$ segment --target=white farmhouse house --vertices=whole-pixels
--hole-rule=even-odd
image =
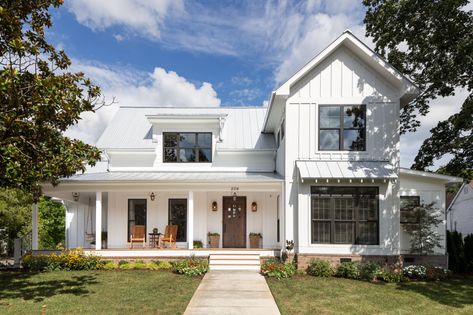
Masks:
[[[447,226],[449,231],[457,231],[461,233],[465,236],[469,234],[473,234],[473,180],[469,183],[464,183],[459,190],[452,201],[452,202],[447,209]]]
[[[397,261],[401,255],[409,252],[409,238],[402,229],[402,203],[435,201],[440,215],[445,218],[445,183],[462,181],[458,178],[400,168],[399,116],[401,108],[417,95],[417,87],[347,30],[273,93],[267,107],[239,107],[199,108],[121,107],[98,141],[97,146],[103,150],[103,161],[85,173],[65,179],[56,187],[43,186],[45,194],[61,199],[66,207],[66,247],[90,248],[90,252],[110,258],[125,257],[180,257],[192,255],[210,257],[215,267],[230,264],[223,255],[242,255],[238,263],[243,267],[251,254],[258,257],[279,256],[286,247],[286,241],[294,241],[293,251],[302,267],[312,257],[326,258],[336,262],[341,259]],[[153,229],[164,232],[166,225],[178,225],[177,249],[154,248]],[[128,248],[134,225],[144,225],[146,230],[145,244]],[[440,265],[446,262],[445,245],[430,256]],[[250,249],[249,233],[259,233],[262,237],[257,249]],[[209,247],[208,233],[220,234],[218,249]],[[37,210],[33,205],[33,227],[37,229]],[[445,237],[445,222],[438,230]],[[33,238],[33,247],[37,248],[37,234]],[[202,242],[204,248],[196,248],[197,241]]]

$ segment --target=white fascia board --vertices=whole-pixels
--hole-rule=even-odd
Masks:
[[[400,173],[408,175],[421,177],[435,180],[439,180],[448,183],[460,183],[464,181],[463,178],[459,177],[444,175],[431,172],[421,171],[408,169],[404,168],[400,168]]]
[[[187,114],[163,114],[159,115],[146,115],[146,117],[150,123],[154,124],[173,123],[196,123],[203,124],[214,123],[218,124],[222,118],[226,118],[228,114],[195,114],[191,115]]]
[[[155,148],[111,148],[107,149],[101,149],[106,152],[107,155],[119,154],[128,155],[132,155],[155,154]]]
[[[372,60],[379,66],[383,68],[400,83],[401,89],[401,98],[405,93],[413,94],[418,93],[418,89],[412,81],[402,74],[355,36],[348,30],[347,30],[314,58],[310,61],[297,72],[280,87],[276,91],[276,95],[290,95],[290,88],[306,74],[323,61],[327,57],[339,47],[346,42],[348,44],[352,44],[347,46],[356,48],[361,52]]]

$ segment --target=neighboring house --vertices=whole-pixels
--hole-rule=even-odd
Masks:
[[[449,231],[456,231],[461,232],[464,236],[469,234],[473,234],[473,180],[469,183],[464,183],[459,190],[447,210],[447,226]]]
[[[104,161],[85,173],[64,179],[58,187],[44,185],[44,193],[64,200],[66,207],[67,247],[91,247],[91,241],[95,241],[95,254],[111,257],[205,256],[216,252],[211,249],[194,250],[194,241],[201,241],[208,248],[207,233],[214,232],[221,234],[219,246],[235,252],[249,247],[249,233],[262,233],[259,256],[279,255],[285,248],[287,240],[294,240],[298,262],[302,265],[315,256],[337,261],[341,259],[397,261],[400,254],[409,252],[408,237],[402,232],[400,203],[405,197],[425,202],[435,201],[441,216],[445,216],[445,183],[460,182],[459,178],[402,169],[399,165],[399,111],[418,94],[416,86],[350,33],[346,31],[273,93],[267,107],[241,107],[195,108],[121,107],[98,141],[97,146],[103,150]],[[133,224],[146,225],[147,234],[157,227],[161,233],[169,223],[179,225],[177,250],[126,250]],[[436,250],[436,264],[446,262],[445,246]],[[102,231],[107,231],[106,250],[102,248]],[[33,205],[34,227],[37,212]],[[438,229],[444,235],[444,225]]]

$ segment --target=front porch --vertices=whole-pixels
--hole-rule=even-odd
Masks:
[[[284,238],[282,234],[283,221],[281,192],[283,187],[280,180],[271,178],[271,181],[260,182],[204,183],[122,183],[118,184],[66,183],[45,192],[49,196],[62,200],[66,208],[66,236],[65,249],[81,248],[90,253],[109,258],[122,257],[171,257],[208,256],[214,252],[257,252],[264,257],[272,257],[279,254]],[[159,233],[164,233],[167,225],[178,225],[176,248],[156,248],[151,234],[157,229]],[[135,225],[145,226],[145,243],[135,243],[130,250],[130,233]],[[261,234],[260,244],[250,246],[250,233]],[[219,234],[218,244],[210,244],[208,233]],[[33,233],[37,224],[37,208],[33,204]],[[33,250],[38,250],[37,244],[33,241]]]

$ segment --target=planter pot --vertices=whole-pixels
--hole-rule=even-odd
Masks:
[[[209,236],[209,247],[212,248],[219,248],[219,242],[220,236]]]
[[[259,236],[251,236],[249,237],[250,239],[250,248],[260,248],[260,242],[262,238]]]

